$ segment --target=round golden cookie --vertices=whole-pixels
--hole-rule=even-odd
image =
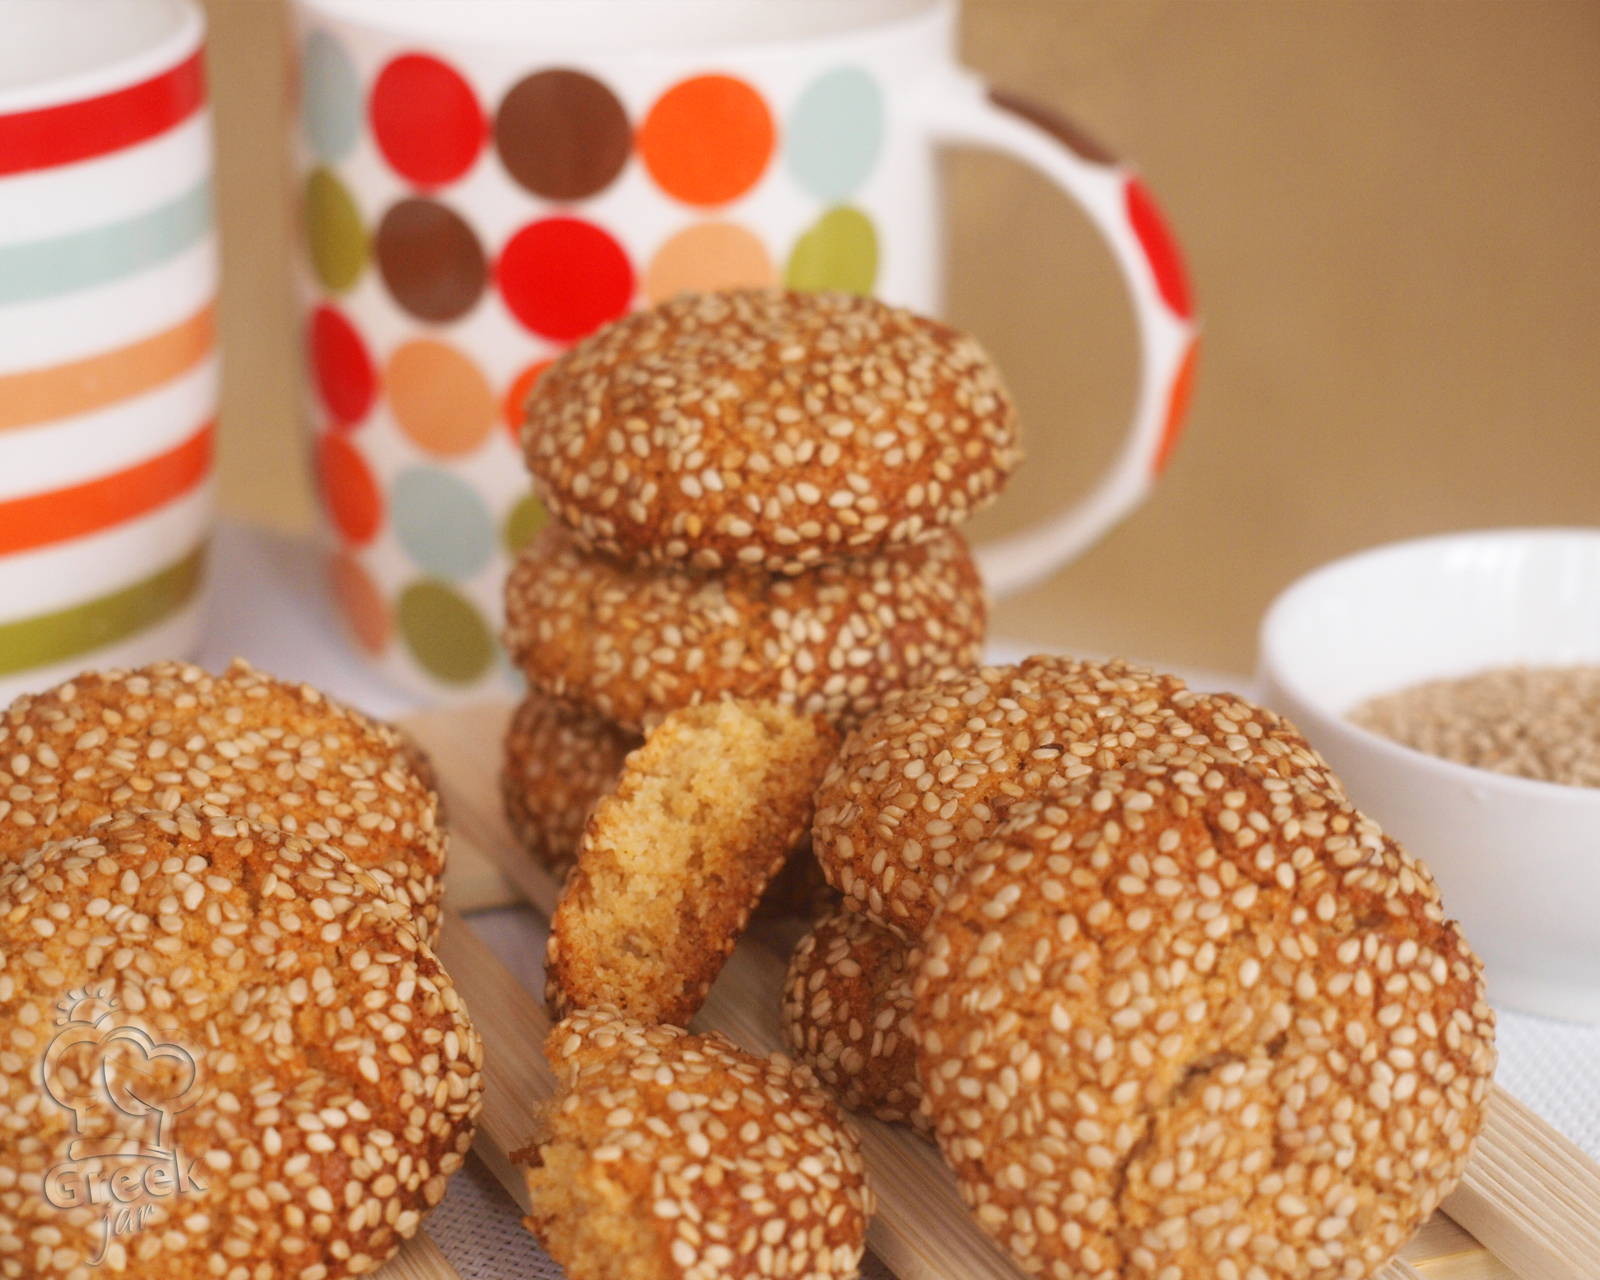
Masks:
[[[939,323],[867,298],[844,294],[741,290],[681,297],[619,320],[571,350],[542,375],[529,400],[523,438],[528,466],[545,503],[592,548],[640,565],[687,564],[714,571],[740,565],[793,574],[827,559],[912,544],[962,520],[997,496],[1020,456],[1011,401],[993,364],[974,340]]]
[[[911,548],[833,562],[794,578],[742,567],[714,575],[684,569],[632,570],[602,557],[581,553],[566,532],[550,527],[518,559],[506,584],[507,650],[536,687],[595,709],[629,729],[649,728],[671,710],[729,696],[770,700],[848,727],[876,707],[891,690],[951,675],[979,661],[984,637],[985,609],[981,583],[965,542],[955,533]]]
[[[615,791],[627,755],[643,743],[641,735],[620,727],[603,715],[532,689],[517,709],[507,732],[500,790],[509,824],[522,846],[555,874],[563,874],[574,862],[586,820],[598,799]]]
[[[874,1202],[855,1134],[806,1069],[777,1054],[766,1060],[749,1054],[718,1033],[691,1035],[673,1026],[640,1023],[601,1007],[577,1012],[553,1027],[544,1049],[559,1078],[560,1091],[545,1107],[526,1176],[532,1205],[527,1225],[572,1280],[721,1280],[772,1276],[842,1280],[857,1276]]]
[[[920,1072],[940,1146],[978,1220],[1029,1274],[1116,1280],[1133,1275],[1188,1280],[1361,1280],[1379,1270],[1457,1182],[1481,1124],[1494,1066],[1494,1016],[1485,1001],[1481,967],[1455,923],[1446,921],[1432,877],[1312,770],[1252,749],[1272,740],[1277,718],[1234,704],[1235,748],[1192,734],[1161,740],[1138,763],[1081,777],[1051,796],[1016,805],[1000,834],[975,849],[926,931],[915,990]]]
[[[419,779],[412,765],[412,747],[396,730],[329,699],[309,686],[281,682],[238,661],[218,677],[192,665],[165,662],[134,671],[89,672],[41,694],[21,697],[0,715],[0,864],[43,841],[77,835],[97,817],[134,806],[171,810],[184,803],[207,815],[236,814],[335,845],[362,867],[383,869],[408,892],[432,943],[436,941],[447,841],[434,791]]]
[[[409,907],[335,848],[241,819],[202,817],[186,809],[104,817],[86,834],[21,852],[0,869],[0,1086],[8,1123],[0,1123],[0,1277],[92,1276],[98,1265],[129,1280],[332,1280],[373,1272],[416,1232],[470,1147],[481,1104],[481,1045],[449,978],[417,935]]]
[[[1099,661],[1035,655],[1014,666],[986,667],[911,691],[890,700],[850,736],[816,796],[814,845],[829,882],[844,893],[847,904],[908,941],[917,939],[948,887],[962,856],[994,832],[1017,801],[1053,793],[1094,771],[1173,754],[1183,742],[1206,741],[1225,754],[1254,755],[1296,770],[1308,769],[1334,787],[1321,761],[1291,725],[1230,695],[1190,691],[1180,679],[1117,660]]]
[[[792,953],[784,980],[781,1025],[785,1043],[793,1056],[813,1069],[848,1111],[866,1110],[883,1121],[909,1124],[923,1132],[930,1124],[919,1108],[923,1090],[915,1074],[912,979],[905,947],[892,935],[856,913],[840,909],[818,921]]]

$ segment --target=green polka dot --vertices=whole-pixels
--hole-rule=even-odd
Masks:
[[[414,583],[401,593],[396,611],[401,634],[414,658],[429,673],[443,682],[468,685],[481,677],[494,661],[495,646],[491,631],[477,609],[448,585],[431,579]]]
[[[840,291],[863,295],[871,295],[876,276],[878,255],[876,232],[869,218],[857,209],[842,206],[827,211],[797,242],[786,267],[785,282],[788,287],[803,291]]]
[[[368,255],[368,240],[355,202],[339,180],[327,169],[318,167],[308,176],[306,192],[306,224],[310,255],[318,277],[329,292],[343,292],[355,284],[364,269]]]
[[[531,493],[522,498],[511,510],[504,523],[503,535],[505,544],[512,555],[516,554],[548,523],[548,513],[540,500]]]

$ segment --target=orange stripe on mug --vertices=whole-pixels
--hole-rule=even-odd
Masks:
[[[134,343],[73,362],[0,376],[0,431],[30,426],[97,409],[147,391],[177,376],[198,363],[215,345],[214,303],[208,303],[199,312],[174,327]]]
[[[189,492],[210,474],[214,441],[214,422],[208,422],[192,437],[167,452],[126,469],[81,484],[0,503],[0,555],[26,551],[98,532],[148,513]]]

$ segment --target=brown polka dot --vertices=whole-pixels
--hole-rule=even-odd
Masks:
[[[495,120],[496,145],[503,164],[515,180],[533,193],[553,200],[572,200],[594,195],[610,184],[624,166],[631,147],[631,132],[624,108],[612,92],[598,80],[577,71],[558,69],[530,75],[513,87],[502,101]]]
[[[384,216],[375,241],[380,270],[390,293],[401,307],[419,319],[438,322],[453,320],[469,311],[482,292],[486,277],[485,255],[470,226],[456,212],[434,201],[414,197],[395,204]]]

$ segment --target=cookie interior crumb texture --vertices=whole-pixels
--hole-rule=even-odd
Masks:
[[[1461,678],[1428,682],[1364,702],[1347,715],[1354,724],[1408,747],[1457,763],[1491,771],[1572,786],[1600,788],[1600,665],[1557,668],[1496,668]]]
[[[545,1048],[561,1086],[543,1109],[526,1176],[531,1211],[526,1223],[572,1280],[711,1280],[761,1276],[846,1280],[857,1275],[874,1205],[856,1135],[807,1069],[777,1054],[762,1060],[718,1034],[690,1035],[676,1027],[644,1024],[607,1009],[582,1010],[553,1028]]]
[[[837,734],[819,718],[796,715],[772,704],[734,701],[674,711],[627,761],[616,792],[598,802],[579,849],[578,866],[553,917],[549,949],[549,997],[558,1010],[607,1003],[644,1020],[684,1024],[692,1017],[748,921],[762,891],[808,831],[814,789],[837,748]]]

